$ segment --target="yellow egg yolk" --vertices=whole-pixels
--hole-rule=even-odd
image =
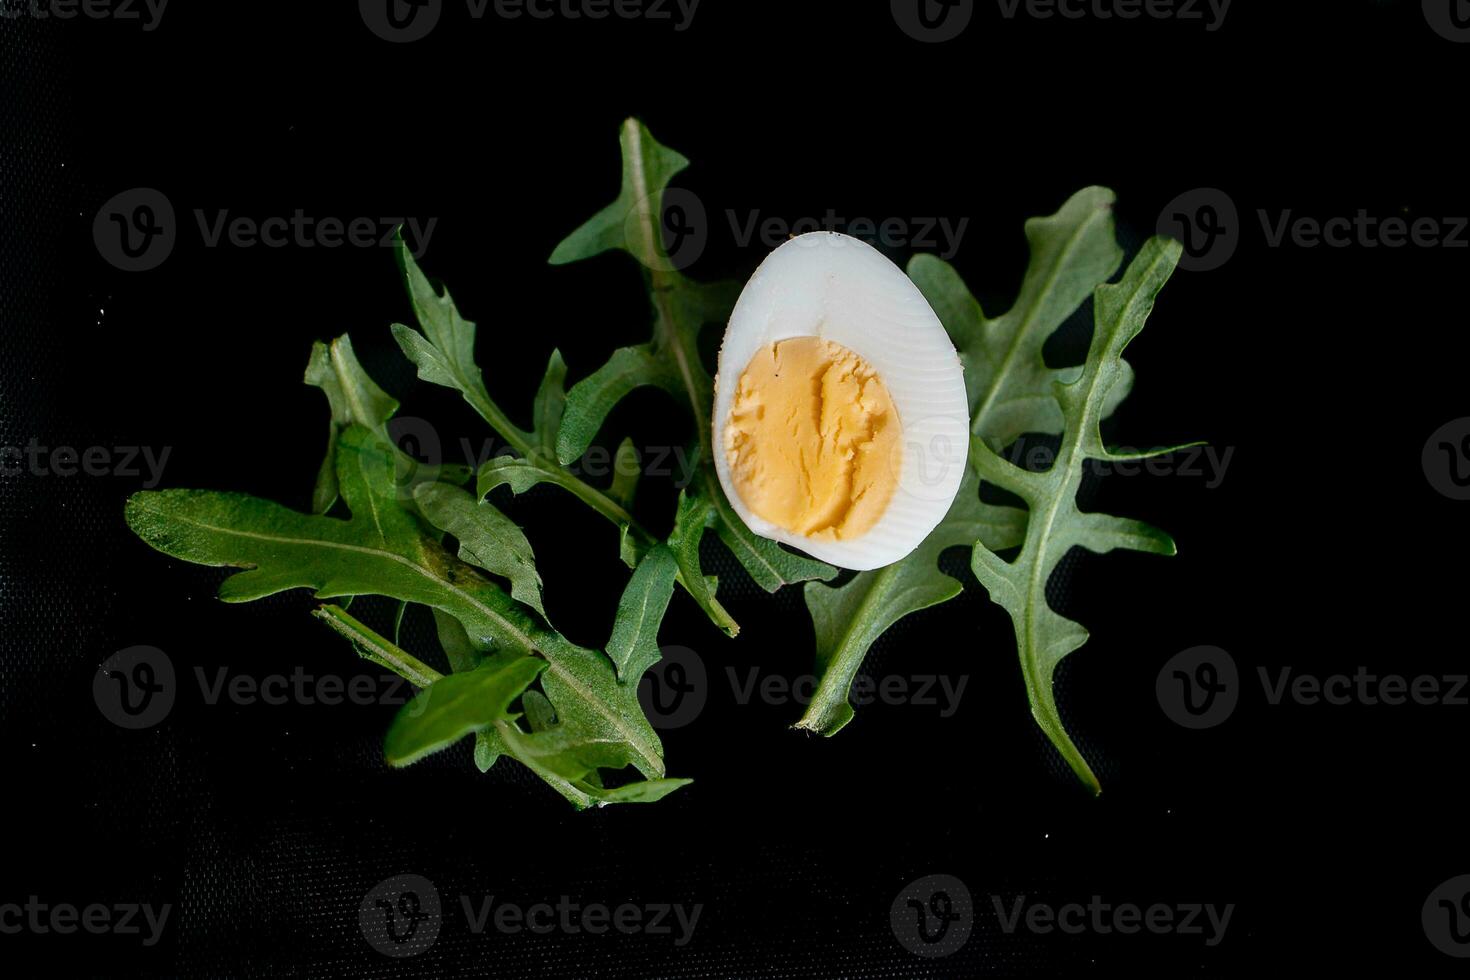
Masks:
[[[886,386],[866,361],[842,345],[816,337],[798,337],[777,342],[757,352],[739,378],[722,441],[730,473],[741,500],[754,514],[796,535],[832,540],[856,538],[870,529],[886,509],[898,482],[902,429]]]

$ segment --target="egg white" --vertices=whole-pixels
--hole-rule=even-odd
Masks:
[[[713,452],[718,478],[734,510],[754,533],[792,546],[839,567],[864,570],[891,564],[911,553],[945,516],[959,487],[967,459],[969,429],[968,404],[960,361],[939,319],[912,280],[875,248],[853,237],[832,232],[814,232],[789,239],[766,258],[747,283],[731,315],[720,352],[714,393]],[[739,496],[724,449],[724,436],[739,378],[756,353],[772,343],[806,335],[831,340],[856,353],[874,369],[890,395],[902,427],[902,455],[897,486],[885,511],[865,534],[841,540],[809,539],[756,516]]]

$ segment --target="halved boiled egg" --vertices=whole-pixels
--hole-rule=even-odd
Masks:
[[[719,480],[735,511],[752,531],[845,569],[872,569],[895,562],[913,551],[945,516],[961,483],[968,450],[968,405],[960,361],[941,323],[917,287],[879,251],[854,237],[817,231],[790,239],[767,257],[744,288],[727,327],[719,357],[713,413],[713,453]]]

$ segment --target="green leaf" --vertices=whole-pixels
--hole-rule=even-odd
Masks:
[[[641,474],[641,463],[637,449],[631,438],[625,438],[618,446],[613,459],[613,474],[608,495],[626,509],[631,510],[636,494],[637,487]]]
[[[639,120],[630,118],[623,122],[620,134],[623,164],[622,181],[618,197],[558,244],[548,262],[556,265],[582,260],[612,249],[623,249],[651,269],[669,267],[659,229],[663,192],[671,178],[688,166],[689,160],[678,152],[658,143]]]
[[[970,406],[972,432],[999,450],[1025,432],[1058,433],[1063,422],[1050,387],[1068,373],[1045,365],[1042,346],[1090,294],[1116,271],[1123,257],[1114,237],[1111,190],[1089,187],[1072,196],[1056,214],[1025,223],[1031,256],[1017,300],[1005,315],[989,319],[952,266],[932,255],[915,255],[906,270],[935,311],[960,354]],[[852,719],[847,696],[865,653],[882,633],[904,615],[951,599],[961,591],[961,584],[937,570],[938,552],[956,543],[996,549],[1017,545],[1027,516],[1023,512],[980,503],[976,482],[967,477],[945,519],[915,552],[891,566],[860,573],[838,589],[808,583],[805,596],[816,630],[818,689],[797,727],[832,735]],[[974,536],[964,541],[965,528],[973,525]]]
[[[582,480],[555,460],[555,445],[566,401],[564,386],[566,367],[558,351],[553,350],[533,404],[534,429],[528,432],[515,425],[488,393],[474,355],[476,325],[461,314],[447,290],[435,289],[399,235],[395,239],[397,257],[420,330],[401,324],[392,324],[392,333],[406,357],[415,364],[420,379],[456,390],[519,456],[501,455],[487,462],[479,471],[477,491],[482,498],[498,485],[508,483],[517,495],[542,482],[562,487],[621,527],[633,527],[638,534],[651,540],[636,524],[624,506]]]
[[[402,625],[407,612],[411,604],[400,600],[396,605],[393,624],[393,640],[395,644],[401,644]]]
[[[358,361],[348,336],[344,334],[328,344],[314,343],[304,378],[305,383],[322,389],[327,396],[330,412],[328,443],[318,475],[313,496],[313,513],[325,514],[338,499],[335,455],[338,438],[343,430],[352,425],[361,425],[375,432],[384,432],[386,423],[399,407],[397,401],[381,390],[365,372]]]
[[[471,640],[463,626],[455,617],[439,609],[431,610],[435,624],[437,637],[453,672],[461,672],[475,669],[481,662],[486,651],[478,648]]]
[[[513,425],[489,396],[474,356],[476,325],[462,316],[447,290],[437,290],[424,274],[403,239],[400,228],[395,234],[395,253],[421,333],[403,324],[391,324],[392,333],[405,355],[417,367],[419,377],[430,383],[458,390],[467,402],[505,439],[513,444],[524,439],[525,433]]]
[[[981,477],[1015,493],[1027,503],[1031,516],[1020,554],[1007,564],[983,548],[973,550],[972,569],[993,600],[1010,614],[1033,716],[1080,779],[1096,794],[1101,785],[1063,726],[1053,693],[1052,676],[1061,659],[1085,643],[1089,633],[1080,625],[1056,613],[1045,600],[1046,585],[1061,560],[1073,546],[1104,554],[1118,547],[1172,556],[1176,546],[1166,534],[1143,523],[1079,510],[1075,500],[1087,459],[1119,460],[1104,447],[1099,430],[1112,394],[1129,379],[1121,357],[1125,347],[1142,329],[1156,297],[1175,267],[1182,249],[1178,243],[1157,236],[1147,241],[1118,284],[1099,286],[1094,293],[1094,332],[1088,357],[1079,375],[1052,386],[1064,425],[1059,453],[1050,469],[1033,473],[1010,464],[979,438],[972,440],[972,458]],[[1141,455],[1171,453],[1177,446]]]
[[[452,670],[458,672],[473,670],[482,662],[485,651],[477,649],[457,619],[435,608],[432,612],[435,622],[437,636]],[[481,772],[487,772],[504,752],[494,727],[489,727],[476,732],[475,739],[474,762]],[[523,700],[532,695],[540,697],[539,693],[531,689],[523,696]]]
[[[558,351],[554,350],[534,400],[535,429],[530,433],[519,432],[513,444],[522,455],[499,454],[481,465],[477,479],[477,496],[484,498],[497,487],[508,484],[513,494],[520,494],[543,482],[563,488],[609,519],[619,528],[620,537],[630,533],[642,542],[651,543],[653,537],[639,526],[630,513],[631,494],[626,483],[619,485],[616,470],[611,488],[605,491],[594,488],[555,460],[555,444],[565,404],[564,382],[566,367]]]
[[[549,458],[553,455],[566,403],[565,382],[567,368],[559,350],[553,349],[545,372],[533,401],[534,428],[533,439],[542,454]]]
[[[457,618],[476,647],[537,654],[549,662],[540,682],[564,724],[594,736],[625,741],[631,758],[645,775],[663,776],[662,749],[637,700],[635,691],[619,686],[612,663],[601,653],[577,646],[541,623],[477,569],[450,556],[399,502],[393,485],[393,452],[366,429],[354,426],[345,431],[337,447],[338,475],[342,496],[351,512],[350,520],[300,514],[271,502],[239,494],[185,490],[143,491],[129,498],[125,514],[135,533],[157,550],[199,564],[245,568],[222,582],[219,595],[226,601],[247,601],[297,587],[314,589],[318,597],[376,594],[429,606]]]
[[[853,710],[848,700],[851,685],[868,650],[881,634],[906,615],[951,599],[962,591],[962,583],[938,569],[938,559],[945,549],[958,546],[971,547],[978,541],[995,551],[1020,544],[1026,524],[1025,511],[983,503],[978,496],[979,479],[968,468],[956,497],[945,518],[914,552],[897,562],[878,569],[860,572],[842,586],[831,586],[812,581],[805,586],[805,599],[815,625],[818,685],[797,728],[831,736],[852,720]]]
[[[398,712],[385,737],[385,757],[391,766],[406,766],[432,753],[448,747],[466,735],[512,719],[510,706],[547,666],[546,661],[517,651],[504,651],[488,658],[474,670],[442,677],[420,692]]]
[[[522,708],[526,722],[532,732],[544,731],[557,723],[554,709],[548,699],[538,691],[530,690],[522,698]]]
[[[605,651],[617,668],[622,683],[636,685],[644,672],[660,659],[661,655],[657,641],[658,629],[669,603],[679,569],[672,553],[666,545],[658,545],[642,557],[620,600],[617,617]]]
[[[561,726],[527,734],[511,723],[501,722],[496,728],[507,753],[528,766],[578,807],[603,806],[615,803],[654,802],[685,785],[692,780],[663,778],[639,780],[613,789],[604,788],[597,777],[598,769],[620,769],[626,765],[622,746],[582,735]]]
[[[542,686],[562,725],[585,736],[619,743],[625,746],[629,760],[643,774],[651,778],[664,775],[664,767],[661,746],[638,701],[636,684],[620,684],[612,665],[604,654],[574,645],[557,634],[542,645],[551,666],[541,679]]]
[[[680,492],[674,526],[668,539],[668,544],[679,571],[679,580],[688,593],[705,612],[712,622],[733,638],[738,632],[740,627],[715,597],[717,577],[703,575],[698,549],[704,533],[714,519],[714,508],[705,488],[700,486],[693,489],[685,489]]]
[[[1044,343],[1118,270],[1123,257],[1114,235],[1111,190],[1090,187],[1073,196],[1055,215],[1026,222],[1031,257],[1017,301],[1005,315],[989,319],[951,265],[924,254],[910,260],[908,272],[940,317],[962,358],[972,414],[972,458],[980,477],[1018,493],[1037,517],[980,502],[969,473],[947,518],[915,553],[886,568],[860,573],[840,588],[809,584],[805,593],[817,636],[818,688],[798,727],[832,735],[852,718],[847,693],[864,655],[876,638],[904,614],[952,598],[961,587],[934,567],[939,552],[951,544],[973,543],[972,566],[995,600],[1012,612],[1020,639],[1028,617],[1046,616],[1067,623],[1045,606],[1044,591],[1053,564],[1027,584],[994,573],[1005,566],[992,552],[1022,543],[1022,532],[1058,518],[1042,479],[1003,461],[997,454],[1025,432],[1060,434],[1073,421],[1055,392],[1076,384],[1097,367],[1098,340],[1083,367],[1053,368],[1044,361]],[[1159,551],[1174,547],[1163,534],[1139,523],[1074,512],[1069,527],[1092,543]],[[1095,780],[1061,727],[1050,693],[1050,667],[1041,674],[1026,670],[1036,718],[1083,779],[1095,787]],[[1118,347],[1093,409],[1092,426],[1115,410],[1132,386],[1132,373]],[[1047,648],[1021,643],[1023,665],[1057,660],[1086,639],[1080,625],[1046,636]],[[1099,306],[1110,293],[1097,292]]]
[[[616,350],[606,363],[569,390],[557,442],[557,458],[564,464],[581,457],[601,429],[609,412],[630,392],[647,385],[664,390],[694,413],[701,465],[692,486],[683,491],[674,533],[668,540],[679,566],[678,580],[717,626],[733,636],[739,627],[714,596],[714,580],[703,575],[697,555],[703,532],[711,526],[756,581],[770,592],[792,582],[831,578],[837,571],[829,565],[798,556],[750,533],[725,501],[712,466],[710,417],[714,384],[699,355],[698,336],[707,323],[725,323],[739,293],[738,283],[700,283],[683,276],[668,258],[661,235],[662,198],[670,180],[689,164],[684,156],[658,143],[641,122],[628,118],[621,127],[622,181],[617,199],[561,242],[550,257],[553,264],[572,262],[613,250],[625,251],[643,264],[653,311],[653,332],[649,342]],[[507,479],[504,468],[497,468],[496,478]]]
[[[1073,195],[1055,215],[1027,220],[1026,230],[1031,256],[1017,300],[1005,315],[988,319],[953,267],[933,256],[919,254],[910,261],[907,271],[941,319],[961,356],[971,411],[971,432],[999,452],[1025,432],[1056,434],[1063,424],[1051,388],[1055,382],[1076,374],[1076,369],[1055,369],[1046,364],[1042,354],[1045,341],[1120,267],[1123,257],[1114,234],[1112,191],[1092,186]],[[1126,395],[1132,373],[1125,367],[1113,404]]]
[[[467,492],[444,483],[423,484],[415,488],[414,498],[421,512],[432,525],[454,537],[459,543],[458,558],[509,580],[513,597],[535,609],[544,619],[546,615],[542,602],[542,581],[537,571],[531,545],[519,527],[487,501],[477,501]]]
[[[659,387],[679,398],[684,396],[681,376],[671,357],[664,356],[652,343],[615,350],[609,360],[590,376],[577,383],[570,392],[557,443],[557,458],[564,464],[571,464],[586,451],[612,409],[633,390],[645,386]]]

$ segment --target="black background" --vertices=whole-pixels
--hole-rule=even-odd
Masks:
[[[121,515],[140,477],[4,476],[0,503],[6,845],[0,901],[172,903],[162,943],[146,949],[136,936],[0,935],[7,973],[124,975],[878,976],[1073,975],[1121,969],[1169,976],[1392,965],[1424,975],[1459,967],[1425,940],[1419,909],[1432,887],[1468,870],[1462,815],[1464,706],[1267,706],[1254,671],[1462,673],[1464,507],[1432,490],[1419,464],[1425,439],[1465,409],[1464,249],[1269,248],[1255,214],[1464,216],[1463,85],[1470,49],[1432,33],[1417,2],[1237,3],[1216,33],[1197,22],[1006,20],[984,2],[959,40],[926,46],[900,32],[885,5],[703,1],[688,31],[649,21],[472,20],[453,2],[428,40],[390,45],[367,32],[353,4],[231,5],[175,2],[153,32],[122,22],[3,22],[3,354],[0,423],[6,445],[171,447],[163,485],[245,490],[305,508],[323,444],[325,402],[299,381],[311,341],[349,332],[369,372],[453,445],[489,435],[458,399],[416,381],[386,327],[410,315],[386,249],[205,248],[191,213],[438,218],[424,263],[480,325],[479,357],[492,393],[522,423],[547,353],[559,346],[575,380],[648,330],[637,266],[617,254],[562,268],[544,263],[557,241],[616,195],[618,122],[633,114],[694,163],[678,180],[710,209],[710,244],[691,275],[744,278],[766,247],[735,242],[724,215],[970,218],[954,262],[993,314],[1009,305],[1026,260],[1021,224],[1091,182],[1115,188],[1121,236],[1135,248],[1170,198],[1198,186],[1223,188],[1241,209],[1242,244],[1221,270],[1176,274],[1130,356],[1140,379],[1111,434],[1130,445],[1202,439],[1234,455],[1218,488],[1195,476],[1113,477],[1090,489],[1089,506],[1150,520],[1180,542],[1176,559],[1121,554],[1077,560],[1057,601],[1094,634],[1058,675],[1062,712],[1106,787],[1097,800],[1083,793],[1030,720],[1006,618],[978,592],[900,623],[869,655],[868,673],[968,675],[959,712],[872,704],[831,741],[789,731],[800,706],[736,702],[726,668],[793,676],[810,670],[812,634],[796,588],[770,598],[711,553],[742,637],[727,641],[678,596],[660,637],[696,649],[712,677],[709,706],[691,726],[664,735],[670,772],[696,781],[661,804],[579,813],[508,760],[480,776],[465,745],[399,772],[380,761],[391,706],[206,705],[192,673],[370,673],[294,593],[243,607],[213,600],[221,573],[168,560],[131,537]],[[608,525],[545,488],[507,505],[537,547],[551,617],[574,641],[602,644],[625,576]],[[667,936],[471,935],[457,897],[704,903],[694,941],[678,949]],[[1225,942],[1208,948],[1201,937],[1004,934],[989,899],[1023,894],[1044,901],[1235,903]],[[155,730],[124,732],[100,717],[89,692],[98,663],[133,643],[162,647],[186,682],[177,706]],[[1227,648],[1248,680],[1240,709],[1204,733],[1177,728],[1158,708],[1153,681],[1167,658],[1198,643]],[[959,876],[976,896],[975,933],[955,956],[927,962],[904,951],[889,928],[888,903],[909,880],[934,872]],[[180,215],[179,245],[160,269],[127,275],[98,257],[90,227],[102,201],[137,185],[163,190]],[[363,941],[356,907],[373,884],[401,872],[433,879],[447,910],[438,943],[415,960],[389,960]],[[660,395],[637,393],[605,430],[662,445],[681,438]],[[666,527],[675,491],[654,482],[640,500],[651,524]],[[410,622],[407,642],[429,650],[425,624]]]

